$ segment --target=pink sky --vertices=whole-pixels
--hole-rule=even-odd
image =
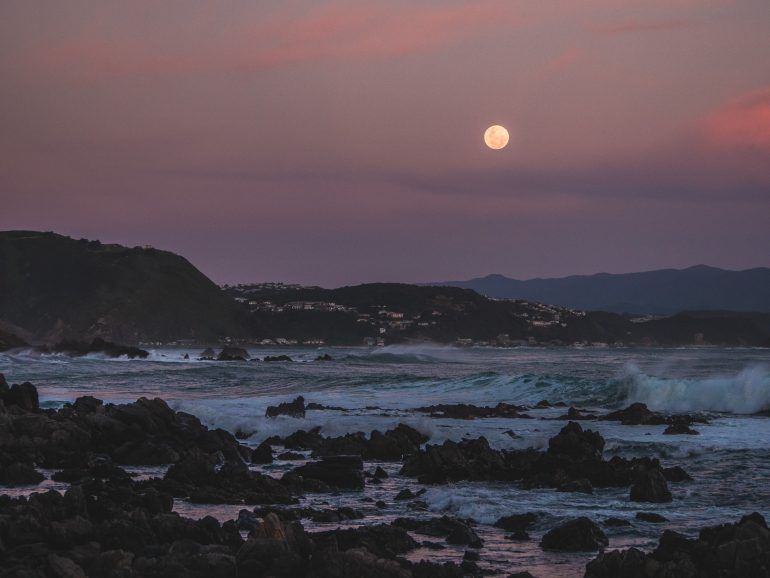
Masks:
[[[0,20],[0,229],[40,229],[128,244],[150,244],[181,253],[218,282],[283,280],[332,286],[367,281],[422,281],[465,278],[496,272],[520,278],[606,271],[620,272],[705,263],[730,268],[770,266],[770,16],[766,0],[500,0],[188,2],[184,0],[115,2],[6,0]],[[480,137],[489,124],[505,124],[513,138],[503,151],[486,150]]]

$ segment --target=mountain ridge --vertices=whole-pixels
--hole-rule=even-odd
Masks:
[[[492,298],[523,299],[585,310],[598,310],[629,314],[656,314],[665,315],[687,310],[718,311],[770,312],[770,268],[758,267],[735,271],[700,264],[682,269],[669,268],[640,272],[615,274],[602,272],[593,274],[519,280],[497,273],[462,281],[446,281],[423,284],[468,288]]]

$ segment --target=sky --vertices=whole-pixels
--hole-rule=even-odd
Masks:
[[[420,282],[462,279],[494,273],[520,278],[602,272],[628,272],[703,263],[733,269],[770,265],[770,8],[765,0],[264,0],[222,1],[3,0],[0,19],[0,229],[32,229],[176,251],[219,283],[279,281],[330,286],[376,281]],[[483,132],[492,123],[507,127],[512,140],[497,152],[484,146]]]

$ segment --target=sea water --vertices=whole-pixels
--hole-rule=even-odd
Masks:
[[[255,348],[248,351],[257,360],[269,355],[289,354],[293,362],[199,362],[200,349],[161,348],[152,350],[146,360],[106,359],[98,354],[74,359],[61,355],[40,355],[28,351],[0,354],[0,370],[10,382],[30,381],[38,387],[43,407],[56,407],[81,395],[92,395],[108,402],[132,401],[141,396],[164,398],[172,408],[195,414],[209,427],[218,427],[247,436],[244,443],[255,446],[265,438],[319,426],[325,436],[387,429],[404,422],[429,435],[432,443],[485,436],[494,448],[543,448],[566,422],[555,419],[565,408],[530,411],[534,419],[436,419],[410,410],[435,403],[470,403],[489,406],[501,402],[532,405],[543,399],[596,410],[618,409],[638,400],[662,412],[704,412],[711,420],[708,425],[695,424],[700,436],[663,436],[664,426],[624,426],[614,422],[582,422],[583,426],[599,431],[606,440],[605,455],[658,457],[664,466],[681,465],[695,480],[670,486],[675,500],[664,505],[631,503],[626,489],[595,489],[593,494],[567,494],[548,489],[522,490],[514,484],[473,482],[427,487],[427,511],[409,509],[409,503],[392,500],[401,488],[420,489],[415,480],[398,476],[399,464],[366,463],[367,470],[381,464],[391,475],[382,485],[368,485],[364,492],[309,495],[302,504],[326,509],[345,505],[360,509],[367,517],[349,525],[388,522],[399,516],[429,516],[446,514],[475,520],[484,544],[480,566],[500,575],[527,570],[540,577],[580,576],[593,554],[559,554],[541,551],[537,543],[544,532],[561,522],[584,514],[600,523],[609,516],[629,519],[632,527],[606,528],[611,548],[653,548],[664,528],[694,535],[705,525],[734,521],[753,510],[770,516],[770,418],[751,415],[770,407],[770,350],[711,348],[646,349],[584,348],[461,348],[423,345],[376,348]],[[540,514],[529,541],[513,542],[491,524],[501,516],[532,511]],[[308,401],[345,409],[329,411],[308,411],[305,419],[264,417],[267,406],[292,399],[301,394]],[[197,517],[210,514],[224,520],[236,517],[240,506],[196,506],[177,499],[175,509],[185,515]],[[460,561],[464,549],[449,547],[444,550],[418,549],[408,557]],[[302,462],[277,462],[256,469],[277,477]],[[669,520],[662,525],[635,520],[638,511],[656,511]],[[164,468],[136,469],[140,476],[163,475]],[[303,522],[310,531],[339,526]],[[369,499],[386,501],[387,507],[378,510]],[[37,488],[18,488],[12,493],[29,493]],[[316,361],[321,354],[329,354],[333,361]],[[38,490],[55,486],[47,480]]]

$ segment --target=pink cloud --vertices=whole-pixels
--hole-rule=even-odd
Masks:
[[[770,153],[770,87],[766,87],[735,99],[714,111],[701,121],[701,127],[707,144],[718,149],[741,150],[753,150]]]
[[[603,24],[591,27],[591,29],[595,34],[605,36],[617,36],[630,33],[651,32],[667,31],[681,29],[691,26],[689,22],[677,19],[656,21],[644,21],[635,19],[619,21]]]
[[[501,0],[416,6],[410,4],[398,5],[382,2],[362,3],[334,0],[298,14],[275,13],[265,18],[250,20],[223,35],[200,39],[200,29],[182,31],[171,46],[165,38],[146,38],[130,34],[116,39],[94,30],[81,30],[73,39],[40,48],[29,55],[33,65],[47,73],[62,74],[90,80],[103,77],[136,76],[245,69],[261,70],[282,66],[324,62],[386,60],[438,49],[463,41],[482,30],[513,24],[510,4]]]

